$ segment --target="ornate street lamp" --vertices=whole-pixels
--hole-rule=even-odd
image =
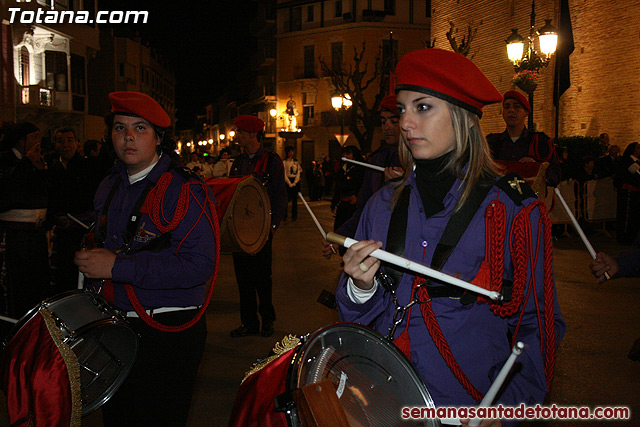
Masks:
[[[352,106],[352,102],[348,94],[335,94],[331,99],[332,107],[340,114],[341,118],[341,131],[339,141],[342,146],[346,141],[347,137],[344,133],[344,111]]]
[[[531,107],[531,111],[529,115],[528,126],[530,130],[533,130],[533,93],[537,86],[537,81],[538,73],[541,68],[547,67],[550,61],[551,57],[555,52],[558,38],[556,30],[551,24],[551,19],[545,19],[545,25],[539,30],[535,30],[535,0],[532,0],[530,19],[530,32],[528,38],[526,39],[518,34],[516,29],[512,29],[512,34],[506,39],[508,59],[513,63],[516,74],[512,81],[517,86],[525,92],[529,94],[529,102]],[[538,39],[540,48],[540,54],[535,47],[535,43],[536,35]],[[524,49],[524,42],[528,40],[527,50]]]

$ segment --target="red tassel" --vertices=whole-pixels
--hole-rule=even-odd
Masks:
[[[485,260],[486,261],[482,261],[481,266],[471,283],[485,289],[490,289],[491,281],[491,274],[490,267],[489,263]],[[480,301],[486,302],[488,300],[485,298],[479,297]]]
[[[394,339],[394,343],[405,355],[411,361],[410,346],[410,335],[405,329],[398,337]]]

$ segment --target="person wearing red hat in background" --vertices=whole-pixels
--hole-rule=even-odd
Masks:
[[[233,253],[234,267],[240,295],[241,317],[241,325],[229,334],[234,338],[260,334],[265,338],[274,335],[275,309],[272,302],[272,239],[280,223],[285,216],[287,205],[287,194],[285,182],[283,162],[277,154],[264,150],[260,142],[265,123],[258,117],[249,115],[242,115],[235,118],[233,122],[237,129],[236,138],[244,152],[235,159],[229,176],[241,176],[254,175],[266,186],[271,206],[271,233],[264,247],[255,255],[240,253]],[[261,329],[258,317],[258,312],[262,319]]]
[[[105,137],[108,148],[113,148],[119,160],[97,190],[94,201],[98,220],[95,234],[96,248],[77,252],[75,262],[86,278],[98,281],[87,286],[97,290],[123,314],[139,335],[139,349],[132,371],[111,399],[102,408],[104,426],[182,426],[186,424],[193,390],[206,339],[206,320],[200,308],[205,303],[206,283],[213,273],[217,262],[214,233],[215,221],[212,193],[198,177],[172,160],[176,144],[170,134],[171,119],[163,108],[149,96],[136,92],[114,92],[108,95],[113,111],[104,119],[107,126]],[[177,331],[168,331],[164,325],[180,326]]]
[[[526,128],[525,124],[531,109],[529,102],[523,94],[514,90],[504,92],[503,98],[502,111],[503,118],[507,126],[503,133],[490,133],[486,138],[494,159],[501,161],[526,161],[545,162],[549,163],[546,173],[546,181],[548,186],[557,186],[563,177],[560,164],[553,144],[553,140],[542,132],[534,132]]]
[[[479,403],[509,356],[516,341],[524,341],[527,351],[519,357],[520,369],[512,375],[494,404],[510,406],[543,402],[551,382],[555,350],[566,330],[558,306],[553,279],[551,241],[543,230],[550,226],[544,205],[537,201],[531,189],[515,175],[500,177],[480,126],[480,119],[484,105],[502,101],[501,95],[477,67],[462,55],[434,48],[409,52],[399,62],[395,71],[401,142],[399,148],[401,162],[409,172],[395,186],[387,185],[371,197],[364,210],[355,237],[357,241],[344,255],[344,273],[338,286],[337,297],[341,321],[362,323],[392,337],[395,343],[411,360],[431,394],[436,407],[473,406]],[[380,248],[482,287],[502,292],[506,299],[501,303],[489,302],[475,294],[434,279],[425,280],[410,272],[384,266],[370,254]],[[407,306],[414,297],[423,302],[407,309],[402,318],[394,318],[398,306]],[[499,426],[500,420],[483,420],[481,426]],[[504,425],[514,423],[503,419]],[[528,230],[533,238],[527,240]]]
[[[384,173],[367,168],[364,173],[363,183],[359,191],[356,212],[334,232],[347,237],[353,237],[363,210],[369,198],[385,184],[388,180],[397,179],[404,174],[398,155],[399,131],[399,119],[395,94],[386,96],[380,103],[380,116],[383,138],[382,145],[368,157],[368,163],[386,168]],[[330,258],[335,248],[331,248],[331,244],[325,240],[323,244],[322,253],[324,257]]]

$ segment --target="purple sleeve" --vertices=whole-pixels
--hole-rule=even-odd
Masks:
[[[615,278],[622,277],[640,277],[640,232],[637,236],[631,251],[627,251],[620,254],[614,258],[618,264],[619,270],[616,274]]]

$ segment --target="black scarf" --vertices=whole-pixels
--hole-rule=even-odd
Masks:
[[[444,209],[444,198],[449,191],[456,180],[456,176],[452,175],[449,171],[444,170],[444,167],[454,153],[452,151],[444,155],[435,159],[415,159],[416,166],[415,170],[417,187],[419,193],[425,210],[425,215],[428,218]]]

